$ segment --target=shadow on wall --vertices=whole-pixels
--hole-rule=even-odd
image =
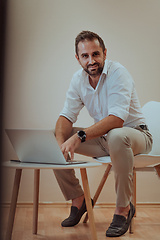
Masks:
[[[4,78],[4,66],[5,48],[5,41],[6,23],[6,14],[7,4],[7,0],[4,0],[0,1],[0,229],[2,225],[1,223],[2,219],[1,218],[1,208],[2,190],[2,185],[1,187],[2,181],[2,169],[1,165],[2,155],[2,137],[3,119],[3,102]],[[0,230],[0,240],[1,238],[1,228]]]

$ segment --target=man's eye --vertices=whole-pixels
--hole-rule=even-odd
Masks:
[[[81,57],[86,58],[88,57],[88,55],[84,55]]]
[[[92,55],[94,56],[98,56],[99,54],[100,53],[96,52]]]

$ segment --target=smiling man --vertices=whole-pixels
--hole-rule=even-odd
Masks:
[[[117,196],[115,212],[111,224],[106,232],[106,237],[117,237],[122,235],[128,230],[131,220],[135,213],[135,209],[131,202],[133,165],[133,159],[134,155],[151,151],[152,145],[152,137],[146,125],[146,122],[142,113],[136,92],[134,82],[130,74],[122,65],[117,62],[110,61],[106,59],[107,50],[101,37],[95,33],[88,31],[83,31],[76,37],[75,44],[76,58],[82,68],[73,75],[67,95],[64,107],[57,121],[55,131],[55,135],[65,159],[68,160],[70,155],[72,161],[74,157],[74,153],[77,153],[93,157],[97,157],[110,155],[115,175],[115,188]],[[55,175],[66,200],[72,200],[70,216],[61,223],[63,227],[70,227],[78,224],[82,216],[86,211],[86,206],[83,191],[73,169],[71,170],[55,170]],[[94,120],[94,124],[87,128],[77,128],[73,127],[73,123],[75,123],[78,115],[83,106],[86,107],[90,115]]]

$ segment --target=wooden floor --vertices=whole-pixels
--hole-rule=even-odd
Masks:
[[[61,227],[61,221],[67,217],[69,213],[70,209],[69,207],[63,207],[57,208],[45,205],[39,207],[38,232],[37,236],[32,234],[32,206],[27,206],[17,207],[14,225],[12,237],[12,240],[91,240],[90,232],[89,228],[89,224],[84,224],[82,219],[77,226],[70,228],[65,228]],[[130,240],[134,239],[139,240],[160,240],[160,204],[156,207],[147,207],[143,206],[137,208],[137,215],[134,219],[134,233],[130,235],[128,231],[124,236],[117,238],[107,238],[105,235],[106,230],[108,227],[112,218],[115,209],[111,207],[107,208],[100,208],[98,207],[94,209],[95,222],[98,236],[98,240],[114,239],[121,240]],[[2,210],[2,240],[5,240],[6,229],[8,218],[9,211],[9,207],[3,207]]]

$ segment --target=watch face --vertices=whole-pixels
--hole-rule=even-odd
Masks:
[[[86,133],[83,131],[81,130],[77,132],[78,137],[81,139],[81,142],[84,142],[86,138]]]
[[[80,137],[84,137],[82,136],[86,135],[84,131],[79,131],[78,133]]]

